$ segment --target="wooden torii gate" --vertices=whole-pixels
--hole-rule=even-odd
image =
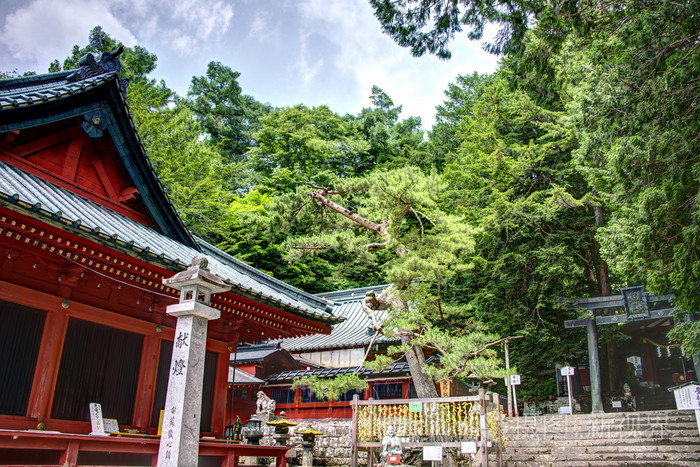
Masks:
[[[652,295],[644,291],[644,286],[635,286],[621,289],[621,294],[614,296],[574,299],[559,299],[572,309],[583,308],[591,312],[592,317],[565,321],[565,328],[587,327],[589,366],[591,385],[591,391],[592,413],[603,413],[597,331],[597,326],[629,322],[637,322],[670,317],[676,309],[671,303],[674,294],[659,296]]]

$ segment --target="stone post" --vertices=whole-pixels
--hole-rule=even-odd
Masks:
[[[207,270],[208,260],[202,256],[197,256],[192,261],[192,265],[186,270],[168,279],[163,279],[164,284],[180,291],[179,303],[168,306],[166,311],[169,315],[177,317],[177,321],[171,362],[161,438],[158,457],[158,467],[193,466],[198,465],[198,457],[203,379],[208,321],[220,317],[220,311],[209,306],[212,294],[228,291],[229,287],[217,276]]]
[[[600,365],[598,349],[597,327],[596,322],[595,312],[593,312],[593,317],[587,321],[587,337],[589,356],[590,386],[591,390],[592,414],[604,413],[603,408],[601,386]]]

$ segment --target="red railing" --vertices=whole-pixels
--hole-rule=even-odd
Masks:
[[[89,464],[99,465],[101,456],[105,459],[105,464],[114,465],[115,458],[119,456],[126,460],[120,465],[143,465],[144,460],[153,466],[157,465],[157,458],[160,441],[159,437],[150,435],[133,436],[129,435],[104,437],[87,435],[30,431],[8,431],[0,431],[0,465],[27,465],[26,459],[36,459],[30,465],[73,467],[77,465],[80,457],[89,458]],[[229,443],[219,440],[201,440],[198,453],[202,457],[214,457],[220,459],[222,467],[235,467],[239,465],[239,456],[272,457],[276,459],[276,467],[286,467],[285,454],[289,448],[276,446],[257,446]],[[86,463],[80,460],[81,465]]]

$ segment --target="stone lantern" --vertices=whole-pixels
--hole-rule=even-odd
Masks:
[[[280,420],[270,421],[266,422],[268,426],[272,426],[275,430],[273,437],[275,441],[275,445],[280,446],[287,446],[287,441],[290,439],[289,430],[290,427],[298,425],[298,423],[286,420],[285,416],[285,412],[280,412]]]
[[[180,291],[179,303],[167,306],[166,313],[177,318],[164,414],[162,432],[158,457],[158,467],[197,465],[199,444],[202,390],[208,321],[220,318],[220,311],[210,306],[212,294],[224,292],[230,289],[220,278],[208,270],[208,260],[203,256],[196,256],[186,270],[162,281],[165,285]]]
[[[251,418],[248,422],[245,428],[243,428],[242,433],[245,438],[250,445],[259,445],[260,440],[263,436],[261,421]]]
[[[321,435],[322,433],[311,428],[307,428],[307,429],[299,431],[295,433],[301,435],[302,439],[302,467],[313,467],[313,449],[315,445],[315,437]]]

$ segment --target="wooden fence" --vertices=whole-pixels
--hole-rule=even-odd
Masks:
[[[376,452],[381,452],[382,442],[389,426],[393,426],[396,436],[400,438],[404,450],[437,446],[447,449],[460,450],[465,443],[478,447],[476,456],[481,458],[481,466],[488,466],[488,450],[497,452],[498,463],[500,467],[504,441],[501,426],[503,413],[499,394],[488,394],[482,389],[477,396],[451,397],[423,399],[361,400],[356,395],[352,402],[352,443],[351,466],[358,467],[358,450],[368,450],[368,467],[374,465]]]

